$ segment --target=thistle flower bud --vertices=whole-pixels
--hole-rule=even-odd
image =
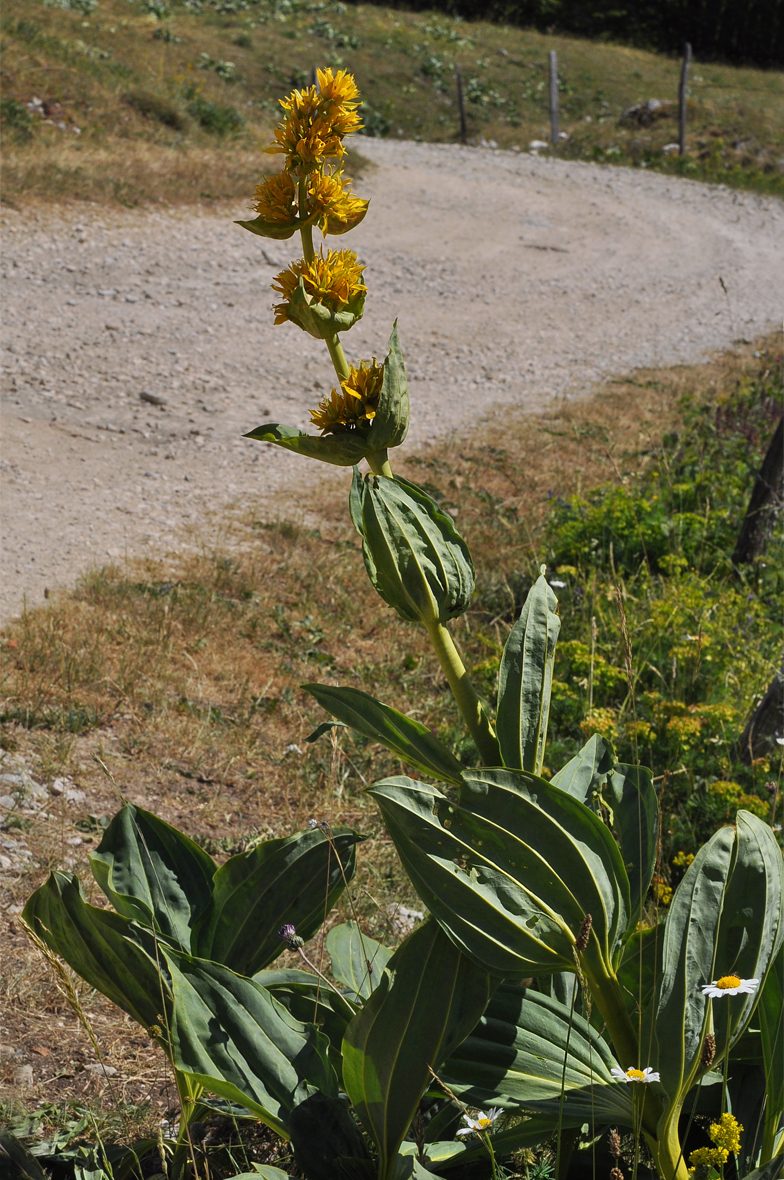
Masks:
[[[587,948],[592,924],[592,915],[587,913],[584,918],[576,938],[575,944],[575,948],[578,952],[582,952]]]
[[[700,1062],[701,1068],[706,1070],[710,1068],[715,1058],[716,1052],[716,1040],[713,1033],[708,1033],[705,1038],[702,1047]]]
[[[615,1129],[610,1131],[608,1138],[608,1144],[610,1153],[614,1158],[619,1159],[621,1152],[621,1143],[620,1136],[617,1130]]]
[[[362,539],[364,560],[370,580],[384,600],[405,620],[431,625],[459,616],[467,609],[474,589],[474,568],[467,545],[457,532],[451,518],[440,510],[439,506],[417,486],[405,480],[372,475],[365,478],[356,470],[350,497],[350,509],[353,522]]]
[[[278,936],[286,945],[291,950],[296,950],[304,945],[304,940],[297,935],[295,926],[291,924],[285,924],[278,930]]]

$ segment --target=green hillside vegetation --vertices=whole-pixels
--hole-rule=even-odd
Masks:
[[[249,195],[254,175],[275,161],[259,154],[277,118],[277,98],[287,87],[307,85],[314,64],[348,68],[356,74],[364,99],[367,134],[454,143],[460,138],[453,67],[459,63],[464,74],[469,141],[527,151],[531,140],[547,140],[547,50],[558,51],[562,129],[569,135],[558,151],[563,157],[662,169],[767,192],[784,192],[784,87],[780,73],[696,62],[692,71],[687,157],[680,159],[661,150],[676,140],[679,61],[637,49],[479,22],[469,24],[443,15],[312,0],[187,0],[168,5],[160,0],[6,0],[2,24],[4,39],[2,112],[5,136],[4,201],[14,204],[33,198],[110,200],[132,205],[145,201],[187,202]],[[663,102],[646,126],[622,113],[652,98]]]

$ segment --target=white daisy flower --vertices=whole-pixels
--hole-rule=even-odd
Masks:
[[[474,1133],[480,1133],[489,1131],[502,1113],[502,1108],[490,1108],[489,1112],[478,1111],[475,1120],[467,1115],[463,1115],[464,1120],[469,1125],[458,1130],[456,1135],[466,1135]]]
[[[703,995],[713,999],[725,996],[732,996],[740,994],[754,994],[759,984],[759,979],[744,980],[734,975],[728,975],[718,979],[710,984],[702,985]]]
[[[625,1070],[614,1066],[611,1070],[612,1075],[618,1080],[629,1082],[649,1083],[660,1081],[660,1074],[653,1071],[651,1067],[646,1067],[642,1070],[637,1068],[631,1067]]]

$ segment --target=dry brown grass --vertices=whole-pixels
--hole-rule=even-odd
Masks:
[[[3,171],[3,199],[5,204],[20,209],[31,202],[55,202],[86,201],[132,207],[151,201],[173,205],[196,205],[248,195],[257,176],[273,167],[269,158],[246,145],[238,145],[230,152],[215,146],[169,146],[146,143],[142,141],[125,143],[110,142],[103,147],[83,145],[69,141],[52,144],[46,151],[34,152],[14,144],[5,151]]]
[[[8,907],[20,906],[52,867],[70,864],[91,887],[84,854],[101,838],[94,819],[113,813],[122,795],[157,812],[206,844],[219,859],[255,835],[281,835],[302,828],[310,817],[355,825],[374,838],[362,847],[355,891],[356,905],[371,931],[388,939],[384,906],[393,900],[416,904],[363,785],[401,767],[389,753],[350,734],[308,745],[305,738],[324,715],[300,686],[315,679],[357,686],[414,715],[459,749],[463,738],[446,685],[419,630],[402,622],[370,591],[346,508],[347,476],[326,471],[318,530],[286,522],[260,523],[252,505],[241,505],[226,523],[226,548],[98,570],[2,632],[2,743],[10,758],[23,758],[39,782],[67,774],[87,796],[81,804],[51,800],[47,816],[19,813],[17,830],[33,852],[29,868],[5,879],[4,955],[0,964],[6,1031],[0,1038],[20,1048],[37,1079],[27,1102],[90,1096],[104,1104],[112,1101],[102,1078],[80,1068],[92,1060],[91,1046]],[[489,647],[506,637],[522,582],[539,566],[548,498],[623,478],[641,465],[666,430],[677,422],[680,397],[716,398],[760,365],[754,350],[782,351],[780,335],[723,354],[707,364],[646,371],[609,383],[589,399],[563,402],[539,417],[507,411],[469,436],[457,434],[395,464],[400,471],[438,493],[472,546],[479,578],[475,605],[455,628],[469,664],[481,664]],[[115,1089],[125,1102],[171,1103],[163,1060],[131,1025],[99,997],[84,994],[83,1004],[107,1058],[118,1070]],[[0,1061],[0,1100],[14,1097],[13,1062]],[[344,902],[335,917],[349,916]]]

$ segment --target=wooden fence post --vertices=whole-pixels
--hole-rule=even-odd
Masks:
[[[455,64],[455,70],[460,123],[460,135],[462,144],[467,142],[467,126],[464,97],[462,81],[462,73],[460,64]]]
[[[552,150],[557,150],[559,143],[558,98],[557,53],[552,49],[549,53],[549,103],[551,138]]]
[[[692,55],[691,43],[685,43],[679,88],[679,155],[683,156],[685,152],[687,102],[687,89],[688,73]]]

